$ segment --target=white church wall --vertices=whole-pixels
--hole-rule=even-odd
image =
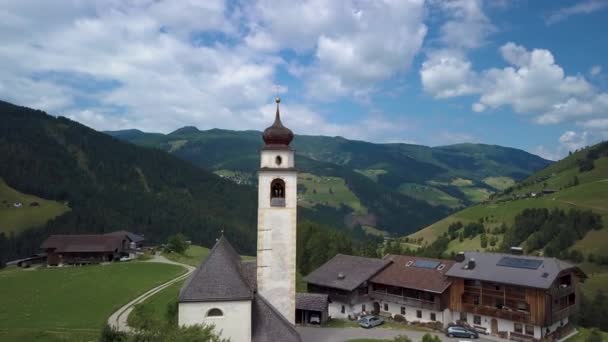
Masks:
[[[294,155],[293,151],[289,150],[263,150],[261,153],[261,161],[260,168],[291,168],[295,166]],[[277,165],[277,156],[281,158],[281,163]]]
[[[179,325],[186,326],[190,326],[198,324],[215,325],[215,331],[220,332],[223,338],[230,338],[231,341],[239,341],[247,342],[251,341],[252,328],[251,325],[251,311],[252,313],[251,301],[221,301],[218,302],[178,303],[178,309]],[[214,308],[220,309],[223,314],[221,317],[207,317],[207,313]]]

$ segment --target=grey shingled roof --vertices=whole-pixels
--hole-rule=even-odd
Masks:
[[[311,284],[350,291],[352,291],[364,282],[368,280],[391,263],[391,261],[382,259],[353,256],[341,254],[337,254],[334,258],[331,259],[304,278],[304,281]],[[345,275],[343,279],[339,279],[339,274]]]
[[[323,311],[327,310],[328,306],[328,294],[300,293],[296,293],[296,309],[312,311]]]
[[[256,294],[252,304],[252,342],[272,342],[276,341],[287,342],[301,342],[301,338],[293,325],[267,301],[264,297],[259,294]]]
[[[117,231],[105,234],[106,235],[125,235],[133,242],[138,243],[146,240],[145,239],[143,236],[127,231],[123,230],[120,231]]]
[[[224,237],[221,237],[212,249],[207,257],[197,268],[189,278],[180,291],[179,298],[179,302],[194,302],[228,300],[240,300],[253,299],[253,291],[248,282],[241,269],[241,262],[240,257]]]
[[[496,253],[472,252],[465,252],[465,261],[455,264],[446,272],[446,276],[459,278],[472,279],[537,288],[547,289],[550,288],[556,278],[562,271],[569,270],[579,273],[582,277],[587,277],[579,268],[569,263],[554,258],[550,258]],[[505,256],[517,258],[541,260],[542,264],[536,269],[530,269],[501,266],[496,265]],[[472,269],[464,269],[465,266],[471,258],[475,259],[475,267]],[[542,275],[546,273],[546,277]]]

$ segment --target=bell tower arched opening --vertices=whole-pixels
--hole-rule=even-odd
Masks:
[[[270,196],[271,206],[276,207],[285,207],[285,182],[281,179],[275,179],[271,182],[270,191]]]

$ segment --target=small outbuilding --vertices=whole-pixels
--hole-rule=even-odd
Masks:
[[[328,311],[329,299],[327,294],[303,293],[296,293],[296,315],[295,320],[297,324],[307,325],[308,324],[325,324],[328,319]]]

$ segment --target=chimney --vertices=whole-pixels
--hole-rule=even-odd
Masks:
[[[471,270],[475,268],[476,265],[475,260],[476,259],[473,258],[469,259],[467,266],[468,266],[467,269]]]
[[[458,252],[455,256],[455,261],[461,263],[459,262],[463,262],[465,260],[465,256],[464,252]]]

